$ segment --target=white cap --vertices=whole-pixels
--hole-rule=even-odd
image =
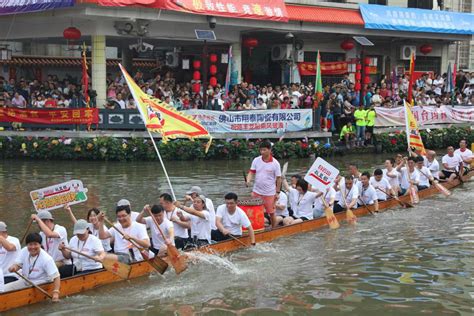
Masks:
[[[38,211],[37,217],[38,215],[39,219],[44,220],[54,220],[52,214],[48,211],[40,211],[39,213]]]
[[[74,225],[73,235],[74,234],[85,234],[89,226],[88,222],[87,221],[83,219],[79,219]]]
[[[7,225],[4,223],[6,222],[0,221],[0,232],[6,232],[7,230]]]
[[[131,206],[130,202],[128,202],[130,201],[126,199],[122,199],[117,202],[117,206]]]
[[[190,190],[186,192],[186,194],[191,195],[193,193],[197,193],[195,194],[201,195],[202,193],[202,189],[198,186],[192,186]]]

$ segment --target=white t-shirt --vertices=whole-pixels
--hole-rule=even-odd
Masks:
[[[411,186],[410,185],[409,179],[415,182],[419,184],[420,178],[420,173],[416,169],[415,167],[414,172],[411,172],[411,174],[410,179],[409,177],[407,169],[407,167],[402,167],[400,171],[401,177],[401,188],[406,190],[407,189]]]
[[[459,149],[454,150],[454,154],[459,156],[463,159],[467,159],[472,157],[473,155],[472,151],[466,148],[464,151],[461,151],[460,147]],[[465,163],[464,162],[464,166],[469,166],[469,164]]]
[[[287,195],[283,192],[280,192],[279,194],[279,198],[276,204],[280,205],[284,205],[286,207],[282,210],[276,209],[275,215],[278,216],[289,216],[288,205],[288,199]]]
[[[271,157],[269,162],[264,162],[261,155],[253,160],[250,171],[255,174],[255,181],[253,191],[258,194],[265,196],[274,196],[276,193],[276,181],[277,177],[281,176],[281,168],[279,162],[275,158]]]
[[[324,197],[325,200],[328,205],[332,199],[336,197],[336,192],[334,188],[332,187],[326,192],[324,192],[322,196],[316,199],[313,205],[313,210],[324,211],[325,207],[322,201],[322,197]]]
[[[99,234],[99,229],[95,229],[94,225],[90,223],[88,229],[89,227],[90,234],[98,238],[101,242],[105,252],[110,252],[108,251],[112,250],[110,243],[110,238],[104,239],[100,239]],[[107,228],[104,224],[104,232],[105,230],[106,232]]]
[[[315,201],[317,198],[318,193],[308,191],[303,195],[300,194],[297,190],[298,189],[290,188],[290,192],[294,192],[292,193],[293,195],[295,191],[298,193],[297,198],[296,208],[293,211],[293,216],[297,218],[305,217],[305,218],[309,219],[313,219],[313,205]]]
[[[363,203],[359,200],[362,200],[367,205],[373,205],[378,198],[377,193],[375,189],[372,185],[369,184],[368,187],[363,188],[362,182],[358,182],[358,189],[360,193],[360,196],[358,200],[358,205],[363,205]]]
[[[348,205],[355,199],[357,200],[359,196],[359,192],[358,187],[356,184],[353,184],[351,190],[348,191],[344,183],[343,188],[345,195],[345,201],[347,204]],[[344,198],[342,198],[343,195],[341,190],[339,190],[341,199],[338,202],[338,203],[341,207],[345,208],[346,206],[344,202]],[[357,207],[357,203],[352,207],[355,208]]]
[[[217,230],[217,228],[215,222],[215,209],[212,200],[208,198],[206,198],[206,208],[209,212],[209,220],[211,227],[212,230]]]
[[[421,186],[425,186],[430,187],[429,177],[433,176],[432,175],[430,171],[427,167],[423,166],[420,173],[419,178],[419,185]],[[420,170],[419,168],[418,170]]]
[[[139,261],[144,259],[143,258],[138,249],[132,245],[129,241],[124,239],[118,231],[112,227],[108,229],[110,234],[114,239],[114,253],[121,253],[130,254],[129,249],[133,249],[135,260]],[[138,240],[149,240],[145,225],[132,221],[131,226],[124,228],[118,223],[114,225],[122,232]]]
[[[52,257],[54,261],[58,262],[60,261],[66,264],[70,264],[70,260],[64,258],[63,254],[58,248],[61,243],[64,243],[66,247],[68,245],[67,232],[65,228],[61,225],[55,224],[53,228],[53,231],[59,234],[60,238],[47,238],[45,234],[41,230],[40,234],[42,238],[42,246],[45,251]]]
[[[288,199],[289,205],[292,211],[294,211],[296,208],[296,206],[298,198],[299,193],[294,191],[291,191],[291,190],[287,192],[288,196]]]
[[[54,278],[59,277],[59,272],[54,260],[47,252],[41,249],[39,254],[35,257],[31,257],[26,246],[20,252],[15,263],[22,267],[22,275],[26,277],[35,284],[41,284],[51,282]]]
[[[428,168],[434,178],[439,179],[439,176],[440,166],[436,158],[431,162],[425,157],[423,157],[424,159],[424,166]]]
[[[209,211],[205,210],[201,211],[201,212],[205,217],[205,219],[202,218],[188,213],[184,216],[186,216],[190,219],[191,223],[191,235],[193,238],[195,235],[197,239],[201,239],[206,240],[209,242],[211,241],[211,231],[210,216]]]
[[[173,224],[175,237],[179,237],[185,239],[189,237],[188,231],[189,230],[176,223],[172,221],[175,220],[179,220],[178,215],[177,217],[177,212],[180,211],[183,213],[185,213],[184,211],[176,207],[173,211],[165,213],[167,219],[171,221]]]
[[[392,189],[393,189],[397,192],[398,192],[400,185],[399,173],[394,167],[389,173],[387,169],[383,169],[383,176],[389,183]],[[390,177],[387,175],[391,175],[395,177]]]
[[[391,188],[391,185],[387,179],[387,178],[382,177],[381,181],[377,181],[373,175],[370,179],[369,184],[374,187],[376,191],[378,200],[384,200],[384,202],[387,198],[387,196],[384,192],[380,191],[382,190],[386,192],[389,193]]]
[[[445,170],[444,165],[445,164],[447,164],[449,168],[454,168],[457,170],[461,162],[463,162],[462,158],[458,155],[455,154],[451,157],[447,154],[443,156],[442,161],[443,166],[443,170]]]
[[[224,204],[218,207],[216,213],[216,219],[221,218],[222,225],[233,235],[238,236],[242,236],[242,227],[247,228],[252,224],[246,214],[241,208],[237,207],[235,211],[232,215],[228,212],[227,206]]]
[[[84,241],[79,240],[76,235],[72,237],[69,243],[71,249],[73,249],[93,257],[98,255],[100,252],[104,252],[104,249],[100,239],[94,236],[89,234],[88,238]],[[83,271],[101,269],[102,267],[102,263],[94,261],[81,255],[71,252],[71,255],[73,259],[73,263],[78,271]]]
[[[4,292],[4,277],[2,269],[0,269],[0,293]]]
[[[146,223],[146,227],[150,229],[151,233],[152,241],[152,245],[155,249],[159,250],[161,246],[165,245],[165,242],[161,234],[157,228],[155,223],[151,217],[146,217],[144,219]],[[170,234],[169,232],[172,227],[174,229],[173,223],[170,221],[165,217],[162,223],[159,225],[164,235],[168,238],[169,238]],[[174,240],[170,240],[173,244],[174,244]]]
[[[0,245],[0,271],[3,271],[3,275],[4,277],[11,276],[15,276],[15,274],[8,271],[9,267],[13,265],[21,250],[21,246],[19,241],[17,237],[9,236],[5,239],[10,243],[11,243],[15,245],[16,249],[15,251],[8,251]]]

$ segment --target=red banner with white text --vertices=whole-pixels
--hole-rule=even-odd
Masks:
[[[177,11],[196,14],[209,15],[236,18],[241,18],[287,22],[288,16],[284,0],[153,0],[98,0],[98,4],[104,6],[143,6],[153,8]]]
[[[340,75],[344,74],[348,72],[348,64],[345,60],[341,62],[321,62],[321,75]],[[301,76],[316,76],[316,62],[303,62],[298,64],[298,69]]]
[[[97,108],[66,109],[31,109],[9,108],[0,108],[0,122],[16,122],[36,124],[52,124],[56,125],[61,124],[98,124],[99,120],[98,112],[99,113]]]

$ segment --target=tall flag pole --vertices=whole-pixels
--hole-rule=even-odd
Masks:
[[[316,108],[323,99],[322,76],[321,78],[321,65],[320,54],[319,49],[317,53],[316,72],[315,93],[313,107]]]
[[[86,46],[84,41],[83,45],[82,56],[82,77],[83,93],[86,104],[86,107],[89,108],[90,106],[90,100],[88,92],[89,83],[88,70],[86,54]]]
[[[226,75],[225,88],[225,98],[227,102],[228,98],[230,90],[230,82],[232,67],[232,58],[233,60],[232,51],[232,45],[229,46],[228,57],[228,66]]]
[[[407,99],[410,105],[412,106],[414,105],[413,94],[413,83],[414,75],[413,77],[415,65],[415,54],[416,53],[412,52],[410,60],[410,64],[409,75],[410,76],[408,88],[408,94]]]
[[[163,161],[157,146],[151,133],[156,132],[161,133],[163,143],[165,143],[170,139],[181,137],[185,137],[194,140],[194,138],[209,138],[206,148],[206,153],[211,144],[212,138],[208,131],[197,121],[191,117],[179,112],[173,107],[143,92],[120,63],[119,65],[121,70],[136,103],[140,114],[161,164],[174,200],[177,200]]]
[[[406,124],[406,129],[407,143],[409,148],[414,148],[416,153],[421,155],[426,156],[426,151],[423,144],[421,136],[419,132],[418,125],[416,120],[411,110],[411,108],[404,99],[405,118]]]

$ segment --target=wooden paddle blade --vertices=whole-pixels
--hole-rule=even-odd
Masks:
[[[177,248],[173,245],[169,245],[168,248],[168,255],[171,264],[175,270],[176,274],[179,274],[187,269],[187,260],[186,256],[180,254]]]
[[[331,207],[327,207],[326,209],[325,207],[325,214],[328,224],[331,229],[336,229],[340,227],[340,225],[338,221],[333,212],[333,210]]]
[[[102,263],[105,269],[110,272],[116,275],[125,280],[127,280],[129,276],[131,270],[131,266],[127,264],[119,262],[120,261],[109,258],[104,258],[103,262]]]
[[[346,220],[350,223],[348,224],[355,225],[357,222],[357,218],[353,213],[351,209],[347,209],[346,214]]]
[[[437,182],[439,181],[434,181],[434,185],[438,190],[441,193],[446,196],[450,196],[451,194],[451,192],[442,185]]]
[[[164,274],[168,267],[168,262],[167,264],[164,260],[157,256],[154,256],[156,257],[146,260],[151,266],[161,274]]]
[[[414,204],[418,204],[419,202],[419,198],[418,193],[414,187],[415,186],[410,186],[409,191],[411,202]]]

